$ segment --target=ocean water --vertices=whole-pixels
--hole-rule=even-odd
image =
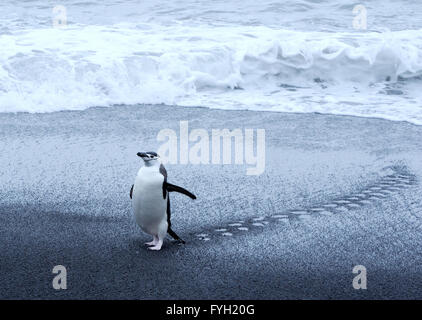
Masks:
[[[36,0],[0,1],[0,112],[49,112],[63,110],[79,110],[94,106],[109,106],[119,104],[159,104],[208,107],[226,109],[240,109],[341,114],[409,121],[422,126],[422,0],[365,1],[366,28],[356,28],[356,17],[364,11],[353,12],[358,2],[339,0],[288,0],[284,1],[254,0],[187,0],[183,1],[145,0],[65,0],[60,2]]]

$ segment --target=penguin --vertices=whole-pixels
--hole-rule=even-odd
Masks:
[[[197,199],[195,195],[183,188],[167,182],[167,172],[160,159],[159,155],[154,152],[138,152],[137,156],[141,157],[144,162],[144,166],[139,169],[134,183],[131,188],[130,193],[135,219],[137,223],[143,231],[153,236],[153,241],[145,243],[150,250],[160,250],[163,244],[163,241],[167,233],[178,242],[185,244],[185,242],[172,230],[171,225],[170,192],[179,192],[193,199]]]

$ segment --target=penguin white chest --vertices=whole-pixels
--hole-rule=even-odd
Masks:
[[[157,234],[157,230],[162,222],[167,220],[166,212],[167,206],[167,199],[164,199],[163,194],[163,186],[164,178],[157,168],[142,167],[139,171],[134,184],[132,203],[136,222],[141,228],[144,231],[151,234]]]

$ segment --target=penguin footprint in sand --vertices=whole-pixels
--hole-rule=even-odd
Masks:
[[[150,250],[160,250],[164,239],[167,233],[176,240],[182,243],[186,243],[171,229],[171,214],[169,192],[178,192],[186,195],[192,199],[196,199],[196,196],[183,188],[174,185],[167,182],[167,173],[156,152],[140,152],[137,154],[144,162],[144,166],[141,167],[136,176],[135,182],[130,191],[135,219],[137,223],[143,231],[153,236],[153,241],[146,243]]]

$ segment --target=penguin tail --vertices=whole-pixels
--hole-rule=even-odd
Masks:
[[[187,243],[179,237],[169,226],[168,230],[168,234],[177,241],[183,244]]]

